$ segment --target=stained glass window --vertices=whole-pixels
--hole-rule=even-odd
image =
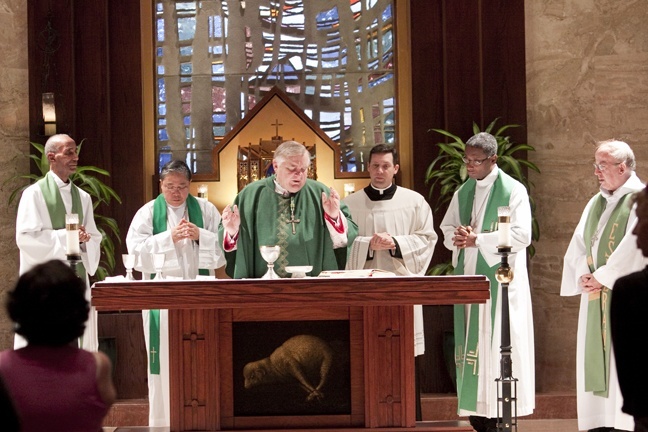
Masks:
[[[157,149],[160,165],[172,158],[184,159],[196,173],[212,172],[212,149],[275,84],[291,96],[296,104],[340,146],[341,170],[347,172],[365,172],[368,153],[373,144],[395,142],[394,28],[394,0],[341,0],[322,2],[310,0],[231,0],[195,1],[156,0],[156,19]]]

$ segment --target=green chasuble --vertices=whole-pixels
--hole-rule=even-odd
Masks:
[[[610,337],[610,309],[612,290],[608,287],[603,287],[600,292],[589,294],[585,343],[585,352],[584,385],[585,391],[592,391],[594,395],[608,397],[610,354],[611,350]],[[604,265],[623,238],[626,232],[628,219],[631,211],[633,193],[629,192],[624,197],[620,198],[600,234],[600,241],[598,246],[596,264],[593,259],[592,246],[598,233],[598,224],[607,204],[606,199],[599,193],[589,211],[584,228],[584,240],[587,253],[587,262],[591,272]]]
[[[469,305],[469,321],[466,321],[465,305],[455,305],[454,310],[455,356],[457,371],[457,388],[459,408],[470,411],[476,411],[478,387],[479,353],[478,349],[479,319],[479,305]],[[516,183],[509,175],[499,169],[499,174],[490,191],[483,218],[482,227],[496,226],[499,206],[509,206],[511,192]],[[474,199],[476,184],[476,179],[469,179],[460,188],[458,192],[460,221],[463,226],[469,225]],[[495,278],[495,272],[500,264],[490,267],[479,252],[477,261],[476,274],[486,275],[490,280],[491,322],[494,326],[499,284]],[[458,275],[464,275],[464,249],[459,251],[458,261],[454,273]]]
[[[334,249],[324,216],[322,204],[322,191],[329,195],[329,188],[319,182],[308,179],[302,190],[286,198],[275,192],[274,176],[250,183],[239,193],[234,202],[239,208],[241,222],[236,250],[225,253],[227,274],[234,278],[260,278],[268,271],[267,264],[260,254],[259,249],[260,245],[279,245],[281,249],[280,255],[275,264],[275,271],[282,277],[290,277],[285,270],[285,266],[300,266],[311,265],[314,269],[307,275],[316,277],[322,270],[336,270],[345,268],[347,254],[358,232],[357,225],[352,220],[346,204],[340,203],[340,210],[347,218],[348,247]],[[224,236],[223,224],[219,228],[219,240],[222,244]],[[291,223],[291,201],[294,208],[294,223]],[[296,231],[293,235],[293,225]]]

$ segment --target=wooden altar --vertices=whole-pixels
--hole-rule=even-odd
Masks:
[[[415,418],[413,304],[440,305],[485,302],[489,297],[489,285],[485,276],[442,276],[436,277],[336,278],[212,280],[178,281],[125,281],[96,283],[92,291],[92,303],[98,311],[117,311],[151,309],[169,309],[170,397],[172,431],[263,430],[295,429],[320,430],[335,428],[339,430],[452,430],[435,427],[426,428],[416,427]],[[348,365],[350,405],[345,412],[332,414],[288,415],[241,414],[236,411],[234,398],[239,370],[232,358],[235,342],[232,329],[239,323],[277,322],[348,321],[350,361]]]

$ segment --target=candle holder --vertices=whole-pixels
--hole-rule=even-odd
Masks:
[[[81,278],[81,273],[79,270],[79,266],[82,260],[81,255],[79,239],[79,215],[75,213],[65,214],[66,232],[66,254],[68,263],[77,276]]]
[[[80,266],[82,262],[82,258],[80,254],[68,254],[66,255],[68,263],[70,267],[78,277],[82,277],[81,276],[79,269],[79,265]]]
[[[512,348],[510,338],[510,322],[508,288],[510,283],[513,279],[514,275],[513,271],[508,262],[508,258],[511,253],[511,246],[498,246],[498,250],[497,254],[501,256],[501,263],[495,274],[496,279],[501,285],[500,293],[501,299],[501,318],[500,377],[496,379],[497,385],[497,430],[505,432],[517,431],[517,379],[512,377],[512,365],[511,354]]]

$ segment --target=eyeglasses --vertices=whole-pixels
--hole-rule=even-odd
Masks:
[[[593,168],[594,166],[595,170],[604,171],[609,165],[607,164],[601,164],[593,163]],[[610,164],[613,166],[619,165],[624,162],[618,162],[620,163],[616,163]]]
[[[463,163],[467,165],[469,164],[473,164],[475,166],[479,166],[484,162],[492,157],[487,157],[483,159],[479,160],[473,160],[469,159],[464,156],[462,159]]]
[[[188,188],[189,186],[188,185],[178,186],[169,186],[165,184],[162,184],[163,187],[167,190],[171,192],[184,192],[189,189]]]

